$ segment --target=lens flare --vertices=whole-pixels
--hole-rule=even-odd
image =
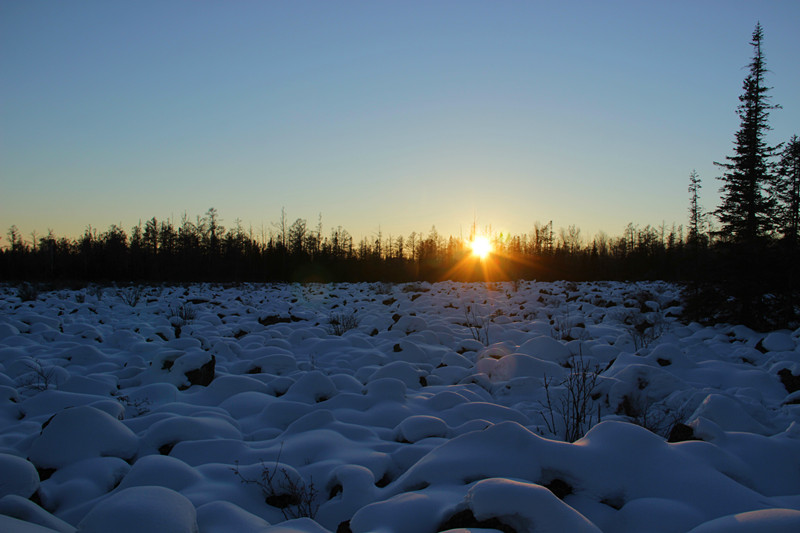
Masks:
[[[473,255],[481,259],[485,259],[492,251],[492,247],[491,243],[487,237],[481,236],[476,236],[470,244]]]

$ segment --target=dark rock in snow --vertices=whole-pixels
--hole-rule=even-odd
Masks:
[[[786,389],[788,393],[792,393],[800,390],[800,375],[796,376],[792,374],[790,370],[785,368],[778,371],[778,375],[782,383]]]
[[[672,428],[668,437],[667,442],[674,443],[692,440],[700,440],[694,435],[693,428],[683,423],[677,423]]]
[[[48,479],[56,472],[56,468],[43,468],[39,467],[41,468],[36,468],[40,481],[44,481]]]
[[[269,326],[282,323],[289,323],[292,321],[290,317],[283,317],[275,315],[269,315],[260,317],[256,320],[263,326]]]
[[[163,445],[158,448],[159,454],[164,455],[169,455],[176,443],[174,442],[170,442],[172,443],[167,443]]]
[[[191,385],[196,385],[207,386],[214,380],[215,372],[216,358],[212,356],[211,360],[197,369],[186,372],[185,374]]]
[[[573,489],[571,485],[560,479],[556,478],[551,481],[543,486],[549,490],[557,497],[562,500],[568,495],[573,493]]]
[[[795,393],[788,395],[786,400],[783,403],[783,405],[800,405],[800,394],[793,394]]]

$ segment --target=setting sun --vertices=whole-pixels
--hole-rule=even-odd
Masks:
[[[481,236],[476,236],[470,244],[473,255],[479,257],[480,259],[484,259],[491,253],[492,249],[491,243],[488,238]]]

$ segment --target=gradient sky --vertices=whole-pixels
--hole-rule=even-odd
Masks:
[[[689,174],[695,168],[702,179],[701,202],[708,210],[716,205],[719,172],[713,163],[730,155],[739,121],[735,111],[753,49],[748,43],[757,20],[761,22],[773,101],[784,107],[772,113],[770,141],[777,144],[800,132],[800,3],[796,1],[477,1],[399,2],[20,1],[0,0],[0,234],[15,223],[28,240],[32,231],[77,237],[89,224],[101,231],[116,223],[129,231],[140,219],[194,217],[215,206],[227,227],[237,218],[258,232],[279,220],[282,205],[290,222],[303,217],[314,227],[321,212],[324,232],[340,224],[355,237],[428,232],[433,224],[442,235],[466,234],[473,220],[496,231],[527,233],[537,221],[561,227],[576,224],[588,238],[600,230],[620,236],[626,224],[686,224]]]

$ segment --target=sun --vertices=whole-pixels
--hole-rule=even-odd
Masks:
[[[492,247],[491,243],[487,237],[481,236],[476,236],[471,242],[470,244],[473,256],[475,256],[481,259],[485,259],[492,251]]]

